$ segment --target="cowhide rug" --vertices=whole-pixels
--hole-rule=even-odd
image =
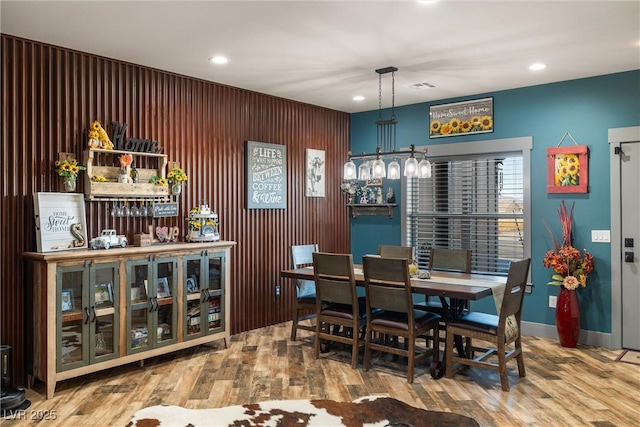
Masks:
[[[258,426],[281,427],[295,426],[320,427],[342,426],[351,427],[480,427],[474,419],[453,413],[436,411],[429,411],[413,407],[393,398],[372,396],[361,398],[353,402],[338,402],[330,400],[308,400],[270,401],[212,409],[188,409],[177,406],[153,406],[137,411],[127,427],[183,426],[194,427],[206,426],[211,427],[235,426],[240,427]]]

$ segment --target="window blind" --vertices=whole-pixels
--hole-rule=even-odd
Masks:
[[[439,159],[432,160],[432,178],[407,178],[406,193],[406,222],[407,244],[415,248],[416,259],[420,268],[427,268],[430,247],[458,249],[468,249],[472,251],[472,269],[473,273],[507,274],[510,261],[523,258],[525,253],[524,230],[524,182],[522,153],[508,153],[498,155],[494,154],[475,157]]]

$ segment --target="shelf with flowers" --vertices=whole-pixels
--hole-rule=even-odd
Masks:
[[[55,171],[63,180],[62,186],[65,192],[75,192],[77,185],[77,179],[80,171],[87,169],[78,163],[71,153],[60,153],[60,160],[55,162]]]
[[[88,185],[85,185],[85,200],[115,200],[124,198],[131,199],[146,200],[151,199],[168,200],[169,190],[166,173],[168,163],[166,154],[138,152],[98,148],[90,148],[84,151],[84,162],[86,166],[86,173],[89,179]]]
[[[565,347],[576,347],[578,341],[580,329],[580,313],[579,304],[576,293],[578,288],[586,288],[588,275],[594,270],[594,257],[584,248],[582,253],[572,245],[572,215],[574,204],[568,210],[563,200],[558,210],[562,231],[562,240],[561,245],[549,226],[545,223],[552,240],[553,248],[546,253],[543,260],[543,266],[554,271],[548,284],[560,287],[556,304],[556,323],[560,344]]]

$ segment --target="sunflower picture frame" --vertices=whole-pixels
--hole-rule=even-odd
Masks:
[[[557,147],[547,148],[547,193],[588,193],[588,146],[574,146],[572,147]]]
[[[489,133],[494,131],[493,102],[493,97],[487,97],[473,100],[429,106],[429,138],[437,138],[453,136],[463,136],[482,133]]]

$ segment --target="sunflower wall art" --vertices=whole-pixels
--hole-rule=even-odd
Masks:
[[[574,147],[563,147],[547,148],[547,193],[588,193],[588,150],[587,146],[576,146]]]
[[[437,138],[451,136],[460,136],[472,134],[493,132],[494,125],[493,116],[493,97],[447,104],[430,106],[429,115],[429,138]]]

